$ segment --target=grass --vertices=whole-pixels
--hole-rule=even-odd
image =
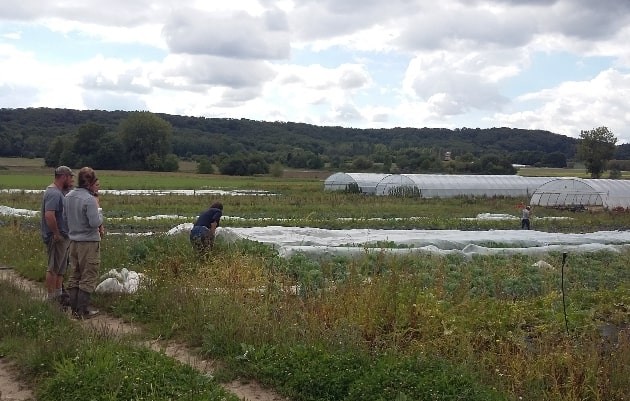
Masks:
[[[129,339],[112,339],[107,332],[97,332],[85,331],[48,303],[33,300],[24,296],[24,292],[7,282],[0,281],[0,291],[3,295],[3,307],[0,311],[0,356],[9,356],[15,360],[22,374],[21,378],[31,384],[38,400],[44,401],[65,399],[105,401],[122,400],[216,400],[237,401],[238,398],[225,392],[217,382],[162,354],[137,346]]]
[[[541,256],[476,256],[469,260],[455,255],[443,257],[428,255],[389,256],[384,252],[367,253],[357,258],[327,257],[315,260],[299,254],[285,260],[268,247],[247,241],[226,244],[219,238],[211,259],[197,260],[185,235],[141,237],[107,235],[103,241],[102,270],[125,267],[146,274],[152,280],[134,295],[96,297],[97,304],[111,313],[143,324],[153,338],[176,338],[224,362],[225,367],[216,378],[226,381],[240,375],[267,383],[295,400],[466,399],[624,400],[630,391],[627,379],[630,374],[630,252],[569,255],[564,275],[564,303],[561,282],[562,254],[550,254],[543,258],[552,268],[533,267]],[[252,224],[258,217],[268,217],[278,222],[287,217],[296,219],[288,224],[329,227],[456,228],[511,227],[519,222],[462,221],[458,219],[489,211],[515,214],[516,199],[474,199],[420,200],[321,192],[321,181],[270,179],[265,183],[282,197],[222,197],[228,215],[250,220],[224,220],[223,226]],[[28,277],[42,281],[45,253],[38,232],[37,219],[0,217],[0,262],[12,265]],[[115,224],[122,229],[152,229],[166,223],[130,221],[133,214],[181,214],[193,218],[207,202],[196,197],[102,197],[105,211],[123,219]],[[570,216],[570,220],[534,220],[535,227],[551,231],[579,232],[629,227],[627,214],[583,213],[537,209],[535,216]],[[41,197],[27,194],[0,194],[0,204],[37,210]],[[119,375],[109,385],[122,385],[125,380]],[[15,347],[6,352],[17,359]],[[381,243],[383,250],[396,244]],[[565,305],[569,332],[565,328]]]

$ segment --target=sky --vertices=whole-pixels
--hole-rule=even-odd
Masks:
[[[630,142],[630,1],[626,0],[276,0],[113,0],[105,1],[85,0],[0,0],[0,108],[52,107],[57,108],[142,111],[200,117],[239,118],[269,121],[287,121],[360,128],[424,127],[469,128],[507,127],[545,130],[577,138],[581,131],[607,126],[622,144]]]

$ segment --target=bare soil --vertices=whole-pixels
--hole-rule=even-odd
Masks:
[[[206,376],[211,376],[221,364],[217,361],[203,358],[185,345],[175,342],[166,342],[159,340],[145,342],[144,345],[192,367]],[[21,401],[34,400],[33,392],[20,380],[17,373],[12,364],[4,358],[0,358],[0,401]],[[229,383],[222,384],[225,389],[245,401],[288,401],[287,399],[253,381],[236,380]],[[91,319],[77,322],[87,328],[98,331],[100,333],[106,332],[112,335],[122,335],[138,333],[141,329],[133,324],[100,312],[102,313]],[[9,280],[36,298],[43,299],[45,295],[42,283],[38,283],[21,277],[12,269],[0,266],[0,279]]]

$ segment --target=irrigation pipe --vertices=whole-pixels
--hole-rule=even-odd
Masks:
[[[568,253],[567,252],[563,252],[562,264],[561,273],[561,285],[562,295],[563,307],[565,326],[568,337],[570,335],[569,331],[567,314],[566,311],[565,293],[564,284],[564,272],[565,264],[567,257]]]

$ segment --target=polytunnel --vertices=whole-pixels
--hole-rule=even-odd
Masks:
[[[630,181],[623,180],[601,179],[557,178],[542,185],[533,193],[530,204],[540,206],[567,208],[571,209],[593,207],[602,207],[607,209],[624,208],[630,208]]]
[[[391,175],[381,180],[376,189],[376,195],[414,195],[426,198],[439,197],[444,198],[460,196],[487,197],[499,196],[514,197],[529,197],[541,185],[553,179],[549,177],[527,177],[512,175],[456,175],[434,174],[402,174],[400,175]]]
[[[378,183],[383,179],[391,175],[392,174],[366,173],[347,173],[339,172],[334,174],[333,174],[326,179],[324,185],[324,190],[335,191],[340,191],[351,190],[354,185],[363,193],[368,194],[374,194]]]

